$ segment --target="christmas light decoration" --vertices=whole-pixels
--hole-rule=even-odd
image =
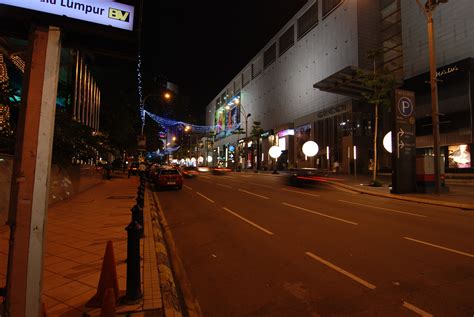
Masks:
[[[144,110],[142,111],[157,123],[166,128],[175,127],[187,131],[191,130],[197,133],[208,133],[216,129],[217,125],[209,126],[204,126],[191,124],[162,117]],[[240,123],[230,126],[226,131],[228,132],[232,132],[240,127]]]
[[[24,60],[19,56],[18,55],[14,55],[10,58],[14,65],[23,73],[24,73],[26,64]]]

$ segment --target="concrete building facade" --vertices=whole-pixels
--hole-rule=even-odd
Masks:
[[[358,171],[367,171],[372,153],[373,116],[371,108],[358,98],[314,89],[313,84],[321,82],[335,74],[347,76],[343,69],[352,68],[372,69],[373,62],[367,58],[367,52],[383,48],[383,55],[377,62],[377,67],[383,66],[389,68],[398,78],[406,80],[405,87],[420,91],[409,80],[428,71],[428,61],[426,19],[415,0],[315,0],[307,3],[217,95],[206,107],[206,124],[214,126],[213,161],[230,166],[269,168],[274,163],[268,155],[270,145],[279,145],[282,151],[278,167],[307,167],[332,168],[337,161],[342,171],[350,172],[354,162],[353,145],[359,148],[357,160]],[[460,0],[440,5],[435,14],[438,65],[445,65],[473,56],[474,37],[472,14],[474,10],[474,2],[467,0]],[[319,153],[313,158],[307,158],[301,150],[302,143],[313,139],[319,146]],[[381,158],[382,168],[390,168],[389,156],[386,152]],[[259,136],[251,132],[254,121],[260,123]],[[382,119],[381,136],[391,128]],[[472,117],[471,105],[466,103]]]

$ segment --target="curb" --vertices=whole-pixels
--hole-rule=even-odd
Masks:
[[[368,190],[361,189],[353,186],[343,184],[336,182],[328,181],[330,184],[344,188],[350,190],[364,194],[400,200],[421,203],[425,204],[441,206],[445,207],[458,208],[466,210],[474,210],[474,205],[470,204],[458,203],[445,201],[433,200],[421,198],[401,196],[393,194],[388,194],[380,193]]]
[[[180,288],[186,310],[185,315],[189,317],[203,317],[199,304],[192,293],[189,281],[182,262],[177,253],[173,237],[159,201],[155,193],[151,192],[153,203],[150,208],[152,218],[158,264],[158,269],[162,288],[165,317],[172,316],[176,317],[183,316],[181,309],[180,300],[175,282],[174,281],[173,272],[180,282]],[[171,263],[168,254],[168,248],[170,249]]]
[[[160,224],[159,212],[156,207],[157,203],[154,193],[150,192],[151,200],[149,205],[152,223],[153,232],[155,244],[155,250],[157,261],[160,287],[162,296],[164,316],[167,317],[179,317],[183,316],[180,306],[180,302],[169,259],[163,235]]]

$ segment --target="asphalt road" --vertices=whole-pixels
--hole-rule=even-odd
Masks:
[[[269,174],[231,173],[224,176],[205,174],[193,179],[185,179],[185,185],[181,191],[167,190],[156,192],[190,282],[191,288],[199,303],[204,316],[470,316],[474,316],[474,213],[457,209],[425,205],[358,194],[326,184],[311,188],[298,188],[286,186],[281,177]]]

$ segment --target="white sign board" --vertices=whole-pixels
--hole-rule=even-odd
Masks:
[[[116,2],[112,0],[0,0],[0,4],[4,4],[21,8],[33,10],[52,14],[99,24],[111,26],[117,28],[133,31],[134,7]]]

